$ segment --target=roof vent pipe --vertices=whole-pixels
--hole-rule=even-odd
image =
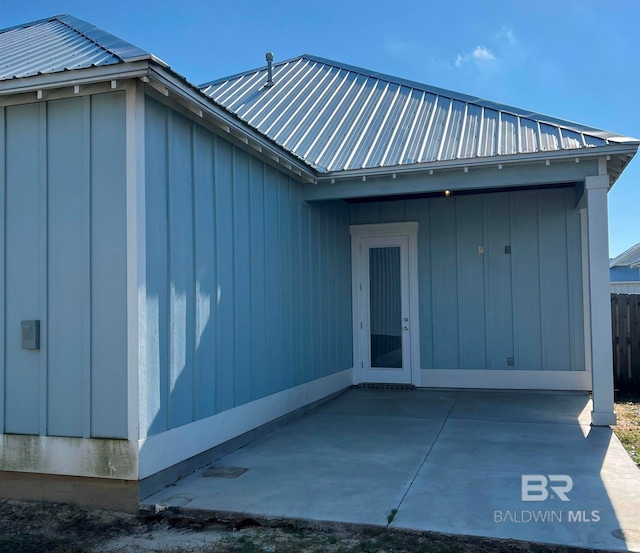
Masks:
[[[266,54],[267,68],[267,81],[265,84],[266,87],[270,87],[274,85],[273,78],[273,71],[272,67],[273,57],[273,53],[271,52],[267,52]]]

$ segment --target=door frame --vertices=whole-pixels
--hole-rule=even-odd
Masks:
[[[408,279],[409,285],[407,290],[410,314],[410,322],[408,336],[410,342],[409,349],[411,384],[421,386],[419,314],[418,287],[418,266],[417,243],[418,221],[405,222],[374,224],[350,225],[352,261],[352,310],[353,334],[354,384],[363,383],[364,371],[363,363],[364,357],[361,351],[361,307],[362,297],[359,280],[360,270],[360,251],[362,238],[372,238],[405,236],[408,240]]]

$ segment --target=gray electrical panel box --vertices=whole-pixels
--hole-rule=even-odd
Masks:
[[[22,349],[33,350],[40,350],[40,320],[26,320],[21,322],[21,327]]]

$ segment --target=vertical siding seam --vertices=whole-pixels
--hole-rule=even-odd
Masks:
[[[432,342],[433,369],[439,369],[439,361],[438,348],[435,348],[437,331],[437,305],[435,302],[435,281],[433,271],[433,202],[429,201],[429,244],[429,257],[431,272],[431,277],[430,281],[431,285],[431,316],[432,320],[431,324]]]
[[[564,197],[565,200],[563,213],[566,239],[565,244],[565,257],[567,281],[567,306],[569,322],[569,329],[568,333],[570,342],[569,347],[569,371],[575,370],[576,360],[575,350],[576,344],[576,339],[574,331],[575,325],[574,301],[573,300],[574,288],[571,284],[572,266],[573,265],[570,261],[575,252],[575,247],[570,247],[570,242],[572,242],[571,246],[573,246],[573,238],[569,239],[574,235],[570,231],[570,227],[568,214],[568,210],[571,209],[570,200],[573,196],[569,191],[573,191],[573,187],[565,190]]]
[[[515,217],[513,216],[514,206],[514,195],[510,191],[509,196],[509,243],[511,246],[511,254],[509,257],[509,265],[511,268],[511,326],[513,330],[513,370],[519,369],[520,357],[520,334],[518,326],[519,317],[515,315],[520,311],[518,308],[519,303],[515,291],[515,278],[513,268],[514,264],[512,256],[517,255],[514,251],[513,246],[513,237],[514,235],[513,228]]]
[[[249,401],[255,400],[254,393],[254,357],[252,320],[253,310],[253,294],[251,276],[253,273],[253,255],[254,251],[252,235],[252,216],[251,218],[253,197],[252,190],[252,164],[255,162],[253,156],[249,156],[247,162],[247,176],[248,180],[247,193],[247,202],[248,207],[247,212],[248,254],[248,286],[249,290],[248,297],[248,321],[249,327],[247,330],[247,336],[251,336],[248,340],[247,346],[249,350],[248,355],[248,361],[249,363],[248,372],[250,380],[248,388]]]
[[[48,431],[48,319],[49,315],[48,302],[48,161],[47,138],[48,131],[47,124],[47,102],[41,102],[39,108],[39,153],[40,175],[40,260],[42,264],[40,271],[40,316],[41,320],[40,333],[40,361],[39,389],[40,406],[39,421],[40,435],[47,435]]]
[[[291,178],[287,177],[287,203],[288,211],[287,216],[289,220],[289,243],[287,248],[290,253],[290,265],[292,269],[296,266],[294,263],[296,259],[294,250],[295,218],[293,207],[295,204],[293,196],[293,182]],[[288,302],[289,312],[288,316],[289,326],[289,335],[294,341],[296,338],[296,330],[294,326],[294,315],[296,312],[294,298],[294,285],[293,270],[290,270],[287,275],[290,293],[288,295]],[[290,382],[291,386],[297,385],[296,372],[295,348],[289,346],[288,351],[290,367]]]
[[[518,319],[514,315],[518,305],[514,292],[515,288],[514,275],[514,255],[518,254],[512,250],[512,253],[509,257],[511,289],[511,318],[512,338],[514,361],[513,369],[515,370],[519,368],[520,358],[520,344],[518,338],[519,334],[518,323]],[[513,202],[513,192],[508,193],[509,215],[509,242],[512,247],[513,245],[513,237],[514,231],[513,227],[515,219],[513,216],[513,211],[514,207]]]
[[[82,349],[82,388],[83,392],[82,407],[82,435],[86,438],[91,437],[91,388],[92,366],[91,346],[92,336],[91,313],[91,242],[92,238],[91,229],[91,188],[92,184],[91,165],[91,96],[85,96],[82,100],[82,190],[83,194],[82,203],[82,264],[82,318],[83,322]]]
[[[461,261],[461,252],[460,235],[458,227],[460,223],[460,218],[458,212],[460,205],[456,198],[453,198],[454,204],[454,225],[455,257],[455,273],[457,297],[457,325],[458,337],[457,341],[458,345],[458,369],[465,367],[464,340],[464,330],[463,326],[464,320],[464,290],[461,290],[461,280],[459,277]]]
[[[196,200],[195,189],[197,133],[196,124],[191,120],[191,218],[192,278],[192,288],[193,292],[192,301],[192,325],[193,333],[191,346],[192,348],[192,379],[191,421],[197,420],[197,391],[199,388],[198,383],[197,358],[198,322],[198,316],[197,271],[197,262],[196,258],[197,254],[196,245],[196,213],[195,204]]]
[[[236,164],[237,150],[235,146],[231,146],[230,183],[231,193],[231,204],[230,208],[231,220],[231,235],[229,238],[231,242],[231,271],[232,277],[230,282],[232,287],[232,291],[230,295],[232,299],[232,307],[233,324],[231,325],[232,341],[230,365],[232,369],[233,378],[231,380],[233,388],[232,394],[233,400],[232,408],[238,405],[238,388],[236,384],[236,376],[238,372],[236,350],[236,335],[237,309],[237,298],[236,296],[238,288],[236,280],[236,255],[235,224],[236,217],[235,208],[236,191],[234,187],[236,171]]]
[[[212,134],[211,139],[212,173],[212,215],[213,219],[212,224],[214,235],[212,239],[213,256],[212,261],[213,280],[214,284],[213,297],[210,303],[210,310],[209,318],[210,324],[214,324],[214,330],[212,339],[214,343],[214,348],[212,364],[214,390],[210,390],[210,399],[213,403],[211,412],[215,415],[217,407],[217,392],[219,384],[219,373],[217,361],[218,357],[219,328],[218,313],[218,291],[219,283],[218,279],[217,244],[217,214],[216,185],[217,179],[216,175],[217,165],[217,138],[215,134]]]
[[[544,330],[543,321],[544,317],[543,312],[543,305],[544,307],[543,296],[545,295],[543,278],[544,274],[544,262],[542,248],[542,240],[540,224],[544,211],[543,196],[543,192],[539,191],[536,194],[536,203],[537,215],[536,219],[538,248],[538,288],[539,322],[539,334],[541,346],[541,370],[548,369],[548,354],[547,350],[548,344],[548,340]]]
[[[6,251],[6,166],[5,162],[6,156],[6,119],[5,115],[6,111],[6,107],[0,107],[0,217],[1,221],[0,228],[0,349],[0,434],[4,433],[5,429],[5,416],[6,402],[5,393],[6,387],[5,383],[6,373],[5,369],[6,365],[6,261],[5,253]]]
[[[487,238],[488,234],[485,225],[485,215],[486,195],[482,195],[480,198],[480,208],[481,212],[480,217],[480,223],[482,231],[482,244],[485,252],[482,257],[482,289],[485,291],[482,299],[482,310],[484,317],[484,369],[490,369],[491,367],[489,363],[489,332],[487,328],[487,310],[489,304],[487,300],[487,254],[488,250],[487,245]]]
[[[266,322],[267,318],[268,293],[267,280],[267,254],[268,250],[267,245],[267,226],[266,222],[267,208],[266,190],[267,188],[266,181],[267,175],[266,164],[261,161],[262,177],[262,234],[263,243],[262,245],[264,254],[263,259],[262,274],[265,277],[262,279],[263,289],[263,296],[264,316],[265,326],[259,330],[262,334],[262,342],[264,345],[262,364],[263,362],[263,372],[269,374],[270,367],[265,366],[270,359],[269,351],[270,345],[267,339],[268,335]],[[268,388],[267,384],[261,377],[261,384],[265,386],[259,392],[266,395],[264,390]]]
[[[174,315],[173,302],[172,266],[171,257],[171,187],[173,163],[173,149],[172,145],[173,133],[173,122],[172,111],[165,107],[166,121],[166,134],[165,138],[167,151],[166,160],[167,165],[165,187],[166,216],[167,226],[166,224],[167,274],[167,318],[166,322],[167,348],[167,364],[166,362],[167,379],[166,377],[167,387],[165,400],[166,404],[166,426],[167,430],[172,428],[171,423],[172,418],[171,407],[171,386],[173,366],[173,349],[172,345],[173,341],[172,320]]]
[[[498,367],[494,367],[493,350],[494,338],[492,325],[494,309],[494,303],[491,298],[490,294],[491,286],[491,276],[490,267],[494,246],[489,231],[489,222],[490,196],[483,196],[482,207],[483,229],[483,241],[485,253],[483,257],[484,284],[485,320],[485,342],[486,346],[485,361],[485,369],[493,369]]]
[[[265,326],[260,330],[263,334],[264,352],[264,357],[262,361],[264,365],[264,370],[268,375],[271,368],[267,363],[272,359],[269,351],[271,344],[269,344],[267,326],[268,307],[269,289],[267,285],[267,253],[269,253],[267,231],[267,167],[265,163],[262,163],[262,234],[264,254],[263,259],[262,273],[264,277],[262,280],[263,287],[264,307],[265,318],[264,316]],[[261,382],[264,386],[260,392],[266,396],[265,390],[269,387],[266,382]]]

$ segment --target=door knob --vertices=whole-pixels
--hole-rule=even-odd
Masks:
[[[403,330],[407,331],[409,329],[408,326],[404,326],[403,329]]]

